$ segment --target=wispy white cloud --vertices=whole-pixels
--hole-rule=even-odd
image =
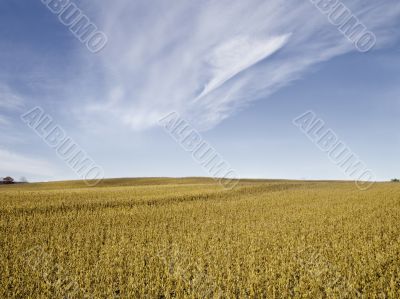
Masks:
[[[23,101],[22,97],[5,84],[0,84],[0,126],[3,130],[0,133],[0,143],[2,144],[9,143],[11,140],[18,141],[20,140],[14,135],[10,135],[10,129],[13,123],[13,118],[7,114],[14,113],[20,111],[23,106],[24,101]]]
[[[200,128],[206,129],[215,125],[252,101],[265,98],[278,89],[303,75],[309,68],[317,63],[354,50],[354,46],[308,1],[262,0],[237,1],[225,0],[186,1],[140,0],[136,1],[120,0],[116,2],[96,1],[92,5],[102,7],[98,20],[110,39],[107,48],[99,54],[100,62],[96,78],[82,77],[92,88],[86,92],[88,103],[85,113],[101,118],[110,115],[135,129],[140,130],[155,126],[160,118],[174,109]],[[353,11],[378,38],[378,48],[396,38],[391,27],[400,14],[399,1],[352,0],[350,4]]]
[[[48,162],[23,155],[3,149],[0,149],[0,172],[7,176],[7,173],[17,173],[21,175],[32,175],[40,177],[44,177],[53,176],[55,172],[52,167]]]
[[[289,35],[282,35],[284,36],[275,37],[268,40],[255,40],[245,36],[239,36],[220,45],[214,50],[212,52],[208,61],[212,76],[210,81],[206,85],[204,89],[195,101],[199,100],[211,92],[224,84],[225,82],[279,50],[287,42]]]
[[[1,111],[6,110],[16,110],[20,109],[23,105],[23,99],[8,86],[3,84],[0,84],[0,107]]]
[[[10,125],[10,121],[9,120],[6,116],[2,115],[0,115],[0,127],[2,127]]]

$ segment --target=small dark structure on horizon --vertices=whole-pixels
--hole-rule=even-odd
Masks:
[[[8,177],[3,178],[2,183],[5,184],[14,184],[14,180],[13,178],[8,176]]]
[[[399,179],[395,178],[396,179],[392,179],[391,182],[394,182],[399,183],[400,181]]]

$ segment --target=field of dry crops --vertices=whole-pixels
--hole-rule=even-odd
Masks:
[[[211,179],[133,179],[107,180],[96,187],[88,188],[81,182],[72,182],[0,186],[0,298],[355,298],[400,298],[400,184],[382,183],[376,184],[367,191],[359,191],[353,183],[336,182],[264,181],[249,180],[241,182],[235,190],[225,190]]]

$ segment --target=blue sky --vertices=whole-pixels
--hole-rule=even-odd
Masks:
[[[175,176],[207,176],[203,169],[158,125],[158,119],[175,110],[189,121],[242,177],[310,179],[350,179],[292,124],[293,119],[308,110],[313,110],[376,174],[380,181],[400,176],[400,79],[399,2],[392,0],[379,1],[365,0],[343,1],[377,38],[377,45],[367,53],[358,52],[352,43],[347,40],[310,1],[236,1],[130,0],[74,2],[109,37],[106,47],[98,53],[90,53],[41,1],[1,0],[0,5],[0,176],[27,177],[30,181],[78,179],[76,175],[20,118],[21,114],[36,106],[42,107],[104,170],[106,177]]]

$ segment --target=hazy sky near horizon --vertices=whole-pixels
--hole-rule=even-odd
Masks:
[[[104,170],[106,177],[174,176],[209,176],[158,124],[158,120],[174,110],[200,131],[202,135],[237,172],[242,178],[337,179],[351,179],[334,163],[294,125],[291,120],[311,109],[375,172],[380,181],[400,176],[400,42],[399,38],[400,4],[397,0],[361,0],[343,1],[377,38],[377,44],[371,51],[361,54],[310,1],[266,0],[170,1],[157,0],[73,1],[109,38],[106,47],[98,53],[91,53],[41,1],[1,0],[0,5],[0,176],[27,177],[30,181],[80,179],[54,151],[20,119],[20,115],[36,106],[42,107]]]

